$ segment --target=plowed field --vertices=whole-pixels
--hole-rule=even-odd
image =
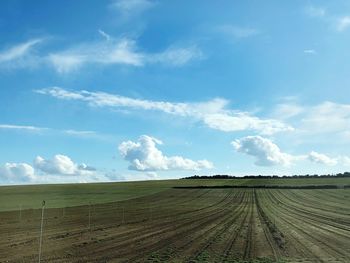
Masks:
[[[259,189],[169,189],[158,193],[123,201],[63,208],[51,208],[45,210],[44,229],[42,253],[42,262],[251,262],[350,262],[350,189],[318,190]],[[27,209],[20,211],[0,212],[0,262],[37,262],[38,258],[41,209]]]

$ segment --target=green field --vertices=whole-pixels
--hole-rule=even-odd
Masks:
[[[220,179],[172,180],[116,183],[8,186],[0,187],[0,234],[0,253],[2,262],[38,262],[38,245],[42,212],[39,208],[42,200],[46,200],[43,228],[42,262],[189,262],[193,263],[210,262],[350,262],[350,189],[337,186],[350,185],[350,178],[304,178],[302,179]],[[336,185],[336,189],[271,189],[257,188],[262,185],[295,186]],[[255,188],[172,188],[178,186],[258,186]]]
[[[67,184],[45,185],[11,186],[0,186],[0,211],[17,210],[22,206],[22,209],[37,208],[41,206],[42,200],[46,201],[47,207],[52,208],[66,207],[82,205],[91,203],[93,204],[120,201],[157,193],[171,188],[175,186],[203,186],[226,185],[248,185],[252,186],[259,185],[294,185],[298,186],[303,185],[350,185],[350,178],[313,178],[285,179],[224,179],[168,180],[163,180],[136,182],[103,183],[85,184]]]

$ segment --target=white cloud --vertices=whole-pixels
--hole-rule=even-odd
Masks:
[[[146,174],[145,174],[147,178],[151,180],[155,180],[159,178],[157,173],[155,172],[146,172]]]
[[[100,30],[98,31],[107,39],[103,41],[86,43],[81,44],[60,52],[55,52],[50,54],[47,59],[56,70],[58,73],[68,73],[80,69],[82,66],[91,64],[100,65],[111,65],[115,64],[139,67],[149,64],[158,63],[171,66],[181,66],[198,59],[202,58],[202,53],[199,48],[194,46],[184,47],[172,47],[162,52],[156,53],[150,53],[142,52],[137,46],[135,41],[127,38],[115,39]]]
[[[233,25],[223,25],[216,27],[216,29],[219,33],[222,33],[231,38],[238,39],[250,37],[254,36],[260,33],[259,32],[259,31],[254,28],[249,27],[245,27]]]
[[[342,156],[344,157],[341,157],[342,162],[344,166],[350,166],[350,157],[346,156]]]
[[[123,108],[159,111],[166,113],[183,117],[187,117],[195,121],[201,121],[209,127],[218,130],[228,132],[248,130],[254,130],[263,134],[272,134],[277,132],[292,131],[292,127],[274,119],[261,119],[246,112],[228,109],[228,100],[217,98],[206,102],[192,103],[178,103],[162,101],[156,101],[136,99],[102,92],[76,91],[68,91],[58,87],[53,87],[34,91],[40,94],[49,95],[59,99],[70,100],[76,100],[86,102],[91,106],[104,107]]]
[[[82,66],[85,61],[85,57],[83,55],[77,54],[61,53],[57,53],[59,54],[51,54],[48,56],[48,60],[55,68],[57,72],[62,73],[66,73],[74,71],[78,69]]]
[[[283,165],[286,166],[290,165],[295,158],[291,155],[281,152],[278,146],[268,139],[260,136],[249,136],[230,142],[237,152],[238,152],[253,156],[256,158],[255,164],[261,166]]]
[[[32,166],[26,163],[5,163],[4,165],[0,166],[0,182],[3,183],[12,183],[25,182],[29,182],[35,180],[36,176],[35,178],[34,170]]]
[[[301,106],[295,103],[284,103],[282,104],[277,104],[273,112],[273,116],[274,116],[278,119],[280,119],[285,120],[299,115],[304,112],[304,108]]]
[[[102,30],[100,28],[98,31],[102,37],[104,37],[107,41],[111,40],[111,36]]]
[[[89,175],[93,174],[96,169],[85,164],[77,164],[72,161],[68,156],[57,154],[51,160],[42,158],[43,157],[38,156],[35,158],[34,163],[34,167],[40,171],[46,174],[59,175]]]
[[[43,41],[40,39],[33,39],[26,42],[19,44],[16,45],[0,52],[0,64],[6,62],[8,62],[22,58],[30,53],[30,52],[35,45],[36,45]]]
[[[179,48],[173,47],[169,48],[163,52],[149,56],[149,61],[153,63],[157,62],[173,66],[181,66],[186,64],[193,60],[201,59],[203,56],[202,52],[198,47],[194,46],[188,46],[190,47],[183,48]]]
[[[157,147],[157,145],[161,145],[163,143],[156,138],[145,135],[142,136],[140,136],[137,142],[129,141],[122,142],[119,146],[119,151],[121,155],[126,161],[130,162],[129,168],[130,170],[145,171],[170,170],[192,170],[209,169],[213,167],[212,163],[206,160],[195,161],[179,156],[166,157]]]
[[[46,135],[50,134],[61,135],[67,135],[80,138],[87,138],[104,139],[108,139],[106,138],[111,136],[109,135],[103,134],[99,134],[99,133],[95,131],[83,130],[79,130],[69,129],[65,130],[55,129],[43,127],[34,126],[26,125],[20,125],[4,124],[0,124],[0,131],[3,130],[15,131],[22,132],[28,132],[39,135]]]
[[[0,129],[9,130],[18,130],[31,131],[35,132],[47,130],[47,128],[31,126],[21,125],[16,125],[4,124],[0,124]]]
[[[331,134],[334,136],[338,136],[345,142],[350,136],[350,104],[343,104],[327,101],[314,105],[300,104],[296,102],[289,102],[281,104],[277,104],[272,111],[272,116],[278,120],[287,120],[294,125],[293,126],[300,136],[302,135]]]
[[[83,163],[79,164],[74,163],[68,156],[60,155],[55,155],[51,160],[47,160],[39,156],[35,158],[33,167],[26,163],[6,163],[0,167],[0,184],[35,184],[58,183],[75,183],[98,182],[121,181],[126,180],[126,177],[113,171],[104,171],[96,169]],[[156,175],[149,174],[149,178]]]
[[[308,154],[308,159],[312,162],[318,163],[321,164],[330,165],[328,166],[336,165],[337,163],[337,159],[328,157],[327,155],[323,154],[313,151]]]
[[[343,166],[350,165],[350,157],[346,156],[341,156],[334,158],[332,158],[324,154],[312,151],[308,154],[300,155],[292,155],[285,153],[281,152],[280,148],[274,143],[270,139],[264,138],[260,136],[248,136],[232,141],[231,143],[234,148],[238,152],[253,156],[256,158],[255,164],[260,166],[264,166],[281,165],[287,166],[291,164],[296,161],[302,161],[306,160],[310,161],[314,163],[321,164],[329,166],[333,166],[338,164]]]
[[[340,104],[326,101],[318,105],[309,107],[306,109],[305,114],[301,119],[301,129],[315,133],[343,132],[350,130],[350,104]]]
[[[341,17],[337,19],[336,29],[340,32],[344,31],[350,27],[350,16],[343,16],[345,17]]]
[[[327,13],[325,8],[310,6],[305,9],[307,15],[314,17],[322,18],[322,20],[329,24],[335,30],[339,32],[342,32],[346,30],[350,27],[350,16],[343,16],[335,15]]]
[[[143,55],[137,52],[134,41],[124,38],[124,39],[82,44],[67,50],[61,52],[53,53],[48,56],[48,60],[59,73],[68,73],[78,69],[82,66],[88,64],[123,64],[135,66],[143,66]]]
[[[204,123],[208,125],[208,127],[226,132],[239,131],[251,130],[255,130],[262,134],[270,135],[278,132],[287,131],[293,131],[293,128],[279,121],[271,119],[261,119],[257,117],[249,115],[248,113],[242,112],[237,112],[235,113],[227,111],[222,113],[206,114],[203,117]]]
[[[303,52],[306,54],[316,55],[314,54],[318,53],[313,49],[305,49]]]
[[[147,0],[115,0],[117,1],[113,1],[113,3],[109,6],[119,11],[123,16],[124,17],[128,18],[139,14],[155,6],[155,2]]]
[[[305,8],[305,11],[307,15],[314,17],[322,17],[326,15],[326,9],[321,7],[309,6]]]
[[[15,68],[32,67],[40,65],[45,65],[52,66],[58,73],[65,74],[76,71],[87,65],[97,65],[101,66],[112,65],[125,65],[137,67],[153,64],[159,64],[176,67],[184,65],[196,60],[204,58],[202,52],[196,45],[182,46],[171,46],[162,51],[152,53],[146,52],[139,48],[135,40],[125,37],[117,39],[100,29],[98,31],[103,38],[102,40],[79,43],[64,49],[52,51],[47,54],[42,54],[36,55],[33,51],[35,46],[42,42],[42,39],[35,39],[19,44],[7,49],[0,51],[0,67],[5,68]],[[119,1],[129,5],[133,0]],[[142,1],[134,1],[137,2],[144,2]]]
[[[83,131],[73,130],[69,129],[71,130],[65,130],[62,132],[68,135],[80,137],[95,137],[99,135],[96,132],[92,131]]]

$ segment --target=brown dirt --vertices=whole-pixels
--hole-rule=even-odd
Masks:
[[[350,262],[350,218],[349,207],[339,210],[340,205],[346,204],[342,198],[338,201],[336,190],[323,190],[322,196],[318,190],[236,189],[172,189],[157,194],[125,201],[96,205],[54,209],[47,209],[45,213],[42,262],[230,262],[259,260],[263,262],[273,262],[282,260],[294,262]],[[0,262],[38,262],[40,218],[41,210],[24,210],[20,216],[18,211],[0,212]],[[327,203],[327,191],[329,191],[329,199],[335,204]],[[323,197],[326,205],[321,206]],[[91,223],[89,228],[89,212]]]

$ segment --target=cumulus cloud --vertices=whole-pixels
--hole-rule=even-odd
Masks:
[[[156,138],[145,135],[142,136],[140,136],[137,142],[129,141],[122,142],[119,146],[119,151],[121,155],[124,159],[130,163],[129,168],[130,170],[145,171],[170,170],[192,170],[209,169],[213,167],[212,163],[206,160],[195,161],[179,156],[166,157],[156,146],[162,144],[162,142]]]
[[[5,163],[4,165],[0,165],[0,184],[35,184],[58,183],[75,183],[100,182],[121,181],[125,181],[127,177],[113,170],[98,170],[84,163],[79,164],[75,163],[68,156],[57,154],[50,160],[37,156],[33,162],[33,166],[26,163]],[[145,178],[156,178],[156,174],[150,173]]]
[[[102,107],[120,108],[138,110],[149,110],[158,111],[173,115],[190,118],[193,121],[201,121],[209,127],[218,130],[228,132],[249,130],[253,130],[263,134],[271,134],[284,131],[293,131],[292,127],[280,121],[272,119],[262,119],[245,112],[234,110],[228,108],[229,101],[220,98],[216,98],[205,102],[192,103],[157,101],[137,99],[103,92],[75,91],[70,91],[57,87],[36,90],[37,93],[47,95],[64,100],[73,100],[82,101],[91,106]]]
[[[37,178],[36,177],[34,173],[34,170],[32,166],[26,163],[5,163],[4,165],[0,166],[0,182],[11,183],[24,182],[28,182],[32,181]]]
[[[72,161],[68,156],[57,154],[51,160],[49,159],[45,159],[39,156],[36,157],[34,161],[34,167],[40,171],[46,174],[63,175],[91,175],[96,169],[85,164],[77,164]]]
[[[261,166],[284,165],[290,165],[295,158],[291,155],[281,152],[280,148],[270,140],[266,138],[259,136],[249,136],[230,142],[237,152],[238,152],[253,156],[256,158],[255,164]]]
[[[339,164],[345,166],[350,165],[350,157],[346,156],[340,156],[332,158],[324,154],[312,151],[308,154],[298,155],[293,155],[282,152],[278,146],[269,139],[258,136],[248,136],[240,139],[237,139],[231,142],[236,151],[242,153],[253,156],[256,158],[255,164],[259,166],[265,166],[280,165],[287,166],[297,161],[302,161],[307,160],[314,163],[321,164],[329,166],[333,166]]]
[[[318,163],[321,164],[330,165],[330,166],[338,164],[337,163],[337,159],[328,157],[327,155],[323,154],[313,151],[308,154],[308,159],[312,162]]]

